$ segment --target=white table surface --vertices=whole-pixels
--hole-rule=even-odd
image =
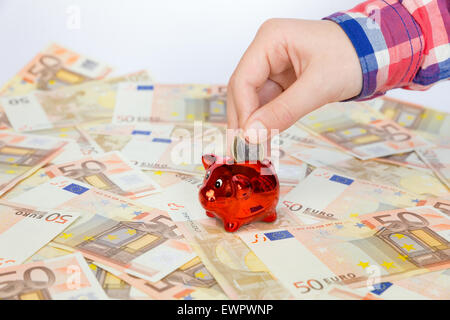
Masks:
[[[350,0],[196,0],[71,0],[0,0],[0,38],[2,42],[0,53],[0,83],[4,83],[19,70],[41,49],[51,42],[57,42],[79,52],[109,63],[116,68],[115,74],[130,72],[148,68],[157,82],[170,83],[226,83],[240,57],[254,36],[260,24],[270,17],[318,19],[337,11],[350,8],[360,1]],[[423,92],[416,92],[399,89],[391,91],[388,95],[445,111],[450,112],[450,81],[444,81]],[[67,24],[78,10],[80,25]]]

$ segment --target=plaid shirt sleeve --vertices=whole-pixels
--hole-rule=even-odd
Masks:
[[[363,84],[361,93],[351,100],[366,100],[383,94],[390,89],[399,87],[416,90],[424,90],[430,87],[433,83],[450,77],[450,27],[449,0],[369,0],[346,12],[339,12],[325,18],[339,24],[352,42],[358,55],[363,73]]]

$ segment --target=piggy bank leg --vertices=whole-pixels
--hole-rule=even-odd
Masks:
[[[276,220],[277,216],[277,214],[275,210],[272,212],[267,214],[263,220],[265,222],[274,222]]]
[[[240,223],[236,222],[234,222],[224,221],[224,227],[227,232],[234,232],[238,230],[241,225]]]
[[[214,214],[208,211],[206,211],[206,215],[209,217],[213,218],[216,216]]]

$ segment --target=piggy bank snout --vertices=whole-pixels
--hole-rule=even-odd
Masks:
[[[201,188],[199,193],[200,197],[201,204],[204,206],[207,206],[216,201],[216,196],[217,198],[216,192],[211,188],[207,186],[205,186]]]
[[[205,194],[207,201],[212,202],[214,202],[216,199],[215,191],[213,189],[209,189],[205,191]]]

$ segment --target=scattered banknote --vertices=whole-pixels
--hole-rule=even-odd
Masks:
[[[450,285],[450,269],[437,271],[398,280],[391,282],[386,281],[365,287],[354,289],[350,292],[342,290],[338,293],[342,299],[349,299],[351,295],[355,295],[359,298],[366,300],[406,300],[448,300],[450,297],[450,293],[448,289]]]
[[[6,193],[2,196],[1,200],[8,200],[13,198],[29,190],[30,190],[39,185],[49,181],[51,178],[45,173],[45,169],[41,168],[31,175],[23,180],[22,180]]]
[[[52,259],[29,263],[0,269],[0,276],[3,284],[0,290],[0,300],[103,300],[108,298],[88,266],[86,262],[80,254],[73,254]]]
[[[116,100],[118,86],[124,83],[134,83],[138,81],[144,81],[151,82],[151,78],[145,70],[140,72],[134,73],[110,79],[93,81],[77,85],[64,87],[51,91],[40,91],[36,90],[24,95],[0,97],[0,106],[4,111],[13,129],[17,131],[30,131],[48,129],[58,127],[62,127],[73,126],[85,122],[107,119],[111,120]]]
[[[103,152],[101,148],[97,145],[95,143],[92,139],[76,126],[70,127],[62,127],[58,128],[35,131],[32,134],[55,137],[62,139],[67,142],[63,149],[61,153],[50,162],[53,164],[64,163],[69,161],[75,159],[90,155],[98,154]]]
[[[349,103],[333,103],[325,106],[311,113],[299,120],[299,124],[305,128],[318,135],[331,144],[362,160],[371,159],[411,151],[415,148],[428,144],[425,140],[399,125],[392,120],[382,119],[378,118],[372,114],[369,107],[363,104]]]
[[[344,220],[297,227],[275,229],[268,231],[239,233],[240,237],[295,298],[307,299],[317,291],[323,290],[330,284],[336,283],[353,287],[368,287],[381,282],[390,281],[429,272],[447,269],[450,263],[448,244],[450,237],[450,219],[434,208],[427,206],[366,214],[356,219]]]
[[[90,260],[87,260],[88,266],[94,274],[97,280],[106,294],[110,299],[131,300],[147,300],[151,299],[149,296],[113,274],[100,267]],[[69,251],[47,245],[41,249],[26,261],[27,263],[46,260],[73,254]]]
[[[374,159],[375,160],[391,164],[408,167],[413,169],[420,170],[429,170],[429,167],[420,159],[415,151],[411,151],[411,152],[402,153],[383,157]]]
[[[166,212],[135,203],[131,200],[90,186],[75,180],[61,176],[51,179],[46,183],[25,192],[10,200],[14,203],[32,205],[47,199],[46,206],[54,209],[63,208],[70,210],[84,212],[80,219],[63,233],[53,240],[53,244],[67,250],[80,251],[86,258],[112,267],[120,271],[129,273],[146,279],[150,281],[158,281],[196,256]]]
[[[382,282],[364,287],[360,288],[350,288],[347,286],[342,286],[332,285],[328,291],[328,295],[343,300],[449,300],[449,294],[448,287],[450,284],[450,274],[448,269],[446,270],[432,272],[392,282]]]
[[[59,176],[65,176],[86,183],[99,189],[111,192],[132,199],[137,199],[161,191],[161,187],[147,175],[135,167],[119,152],[110,152],[94,156],[84,157],[77,160],[61,164],[49,166],[45,168],[45,173],[51,178]]]
[[[79,127],[85,135],[89,136],[96,133],[105,135],[118,136],[147,135],[148,136],[152,135],[154,137],[171,139],[178,135],[176,133],[177,130],[181,130],[181,126],[170,123],[157,123],[153,122],[151,123],[123,124],[120,125],[108,123],[89,123],[80,125]],[[192,126],[191,126],[188,134],[193,134],[194,131]]]
[[[374,109],[382,113],[384,117],[391,119],[403,127],[412,130],[423,131],[434,135],[450,137],[450,114],[408,102],[395,99],[388,97],[383,97],[383,98],[372,100],[369,103]]]
[[[425,200],[418,203],[419,206],[432,206],[436,209],[440,211],[450,217],[450,197],[446,199],[442,198],[430,198]]]
[[[119,299],[147,299],[151,298],[158,299],[227,299],[227,297],[210,273],[201,262],[198,256],[157,282],[151,282],[114,269],[110,267],[94,262],[88,264],[93,271],[105,292],[110,298]],[[31,261],[38,261],[68,254],[71,252],[58,248],[48,246],[43,248],[34,254]],[[160,200],[162,211],[177,207],[173,205]],[[179,182],[186,182],[182,186],[186,188],[190,182],[187,182],[190,176],[183,176],[176,180]]]
[[[450,144],[447,146],[437,145],[415,149],[417,153],[420,157],[433,171],[440,180],[450,189]]]
[[[426,198],[394,187],[378,184],[341,175],[327,169],[319,168],[313,171],[301,182],[286,195],[285,195],[281,201],[285,208],[296,215],[307,216],[311,217],[315,219],[332,221],[345,219],[370,213],[414,206]]]
[[[150,296],[145,293],[129,283],[118,277],[115,273],[108,271],[111,268],[102,267],[90,260],[87,260],[89,267],[94,274],[97,280],[106,294],[110,299],[117,300],[153,300]],[[130,278],[134,279],[136,278],[126,275]]]
[[[204,168],[201,162],[201,157],[194,159],[192,152],[194,150],[195,142],[190,140],[177,140],[161,138],[138,134],[134,134],[130,136],[115,136],[91,133],[90,135],[98,145],[106,151],[108,144],[119,146],[119,149],[113,148],[113,150],[120,150],[124,156],[130,160],[135,165],[143,170],[160,170],[193,174],[204,174]],[[200,147],[196,153],[202,154]]]
[[[105,272],[116,277],[112,279],[120,279],[124,284],[129,283],[131,287],[136,289],[153,299],[178,300],[215,300],[219,299],[223,300],[228,299],[227,295],[224,293],[213,277],[197,257],[187,263],[158,282],[152,282],[106,267],[101,272]]]
[[[271,142],[272,149],[275,146],[279,146],[286,149],[293,145],[297,145],[297,144],[316,147],[331,148],[336,148],[324,139],[319,136],[312,134],[307,130],[303,129],[298,125],[294,125],[272,137]]]
[[[5,95],[16,95],[25,94],[35,89],[44,90],[53,90],[60,87],[79,84],[91,80],[103,78],[113,70],[106,64],[82,55],[58,44],[53,43],[39,53],[15,76],[0,89],[0,94]]]
[[[394,282],[395,286],[404,289],[397,295],[390,295],[396,299],[402,299],[409,298],[402,294],[402,292],[412,293],[424,299],[437,300],[450,300],[450,292],[448,289],[450,286],[450,269],[446,269],[440,271],[432,272],[422,275],[416,277],[406,278]]]
[[[0,132],[0,195],[4,194],[20,181],[30,175],[41,167],[48,163],[59,154],[67,143],[60,139],[44,136],[20,134],[4,131]]]
[[[362,161],[340,151],[330,149],[311,147],[296,150],[292,156],[312,165],[316,167],[324,167],[338,173],[363,180],[365,180],[384,185],[393,186],[409,192],[430,197],[438,197],[448,194],[448,190],[431,172],[420,170],[414,170],[409,168],[371,160]]]
[[[192,132],[185,128],[186,137],[182,138],[176,132],[180,133],[182,128],[178,128],[163,126],[154,126],[140,127],[139,129],[112,127],[89,128],[86,132],[104,152],[118,150],[135,165],[143,170],[160,170],[192,174],[203,175],[205,171],[201,161],[201,155],[205,153],[223,153],[224,148],[222,143],[208,142],[208,135],[196,138],[194,127],[191,127]]]
[[[22,263],[59,234],[71,225],[80,215],[74,212],[43,209],[29,206],[12,204],[1,200],[0,205],[0,268],[2,268]],[[27,243],[25,245],[16,246],[22,243]]]
[[[113,119],[113,123],[120,124],[127,124],[153,121],[160,122],[177,122],[202,121],[216,123],[226,123],[226,86],[202,85],[197,85],[193,84],[185,85],[145,84],[137,83],[135,84],[123,84],[119,86],[117,93],[117,99]]]

